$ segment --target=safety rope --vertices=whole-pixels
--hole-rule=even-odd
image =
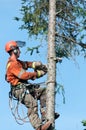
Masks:
[[[23,125],[24,123],[28,123],[29,121],[28,115],[25,116],[24,113],[23,108],[22,111],[23,117],[20,116],[19,109],[20,105],[23,106],[22,102],[21,104],[21,99],[20,101],[12,95],[11,90],[9,93],[9,106],[11,110],[11,112],[15,120],[19,125]],[[43,86],[47,84],[44,82],[40,82],[42,83],[33,83],[35,84],[30,83],[28,84],[35,85],[33,86],[38,85],[42,86],[43,84]],[[27,85],[26,84],[26,86],[27,86]]]
[[[12,96],[13,97],[9,97],[9,107],[10,105],[11,112],[14,117],[14,118],[18,124],[22,125],[26,122],[29,122],[28,118],[27,120],[28,116],[25,116],[21,117],[19,111],[19,106],[24,104],[21,103],[21,101],[19,101],[15,98]],[[24,113],[23,111],[22,109],[22,113]],[[24,115],[25,114],[23,114],[23,115]]]

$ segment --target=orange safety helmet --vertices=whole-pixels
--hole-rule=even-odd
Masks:
[[[18,48],[17,42],[13,41],[10,41],[6,43],[5,48],[6,52],[8,52],[15,49],[17,46]]]

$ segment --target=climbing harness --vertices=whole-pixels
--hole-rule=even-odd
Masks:
[[[44,82],[40,82],[42,83],[37,83],[31,84],[33,83],[27,83],[29,84],[21,83],[23,84],[19,86],[19,85],[16,87],[11,87],[11,89],[9,93],[9,104],[11,111],[11,112],[14,117],[14,118],[19,125],[23,125],[24,123],[28,123],[29,122],[28,115],[25,114],[25,107],[24,109],[23,106],[22,102],[26,94],[29,93],[33,95],[33,93],[35,98],[37,98],[39,96],[39,92],[38,94],[37,90],[35,94],[35,89],[37,89],[41,86],[43,85],[43,86],[47,84]],[[15,97],[14,98],[13,91],[14,88],[15,90],[14,91],[19,89],[23,88],[24,90],[24,91],[19,97],[19,99]],[[23,108],[21,112],[20,114],[19,112],[20,108]],[[22,114],[22,116],[19,115]]]

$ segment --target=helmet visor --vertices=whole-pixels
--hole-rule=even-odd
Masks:
[[[26,44],[26,42],[24,41],[16,41],[17,45],[20,47],[24,47]]]

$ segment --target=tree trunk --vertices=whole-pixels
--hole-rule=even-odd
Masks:
[[[55,92],[56,76],[56,65],[55,56],[56,58],[55,49],[55,22],[56,20],[55,18],[56,14],[55,16],[56,11],[55,13],[56,9],[56,0],[49,0],[49,23],[48,38],[48,60],[47,58],[48,62],[48,70],[47,85],[47,119],[51,121],[52,123],[52,125],[50,129],[48,130],[53,130],[55,127],[54,112],[55,114]]]

